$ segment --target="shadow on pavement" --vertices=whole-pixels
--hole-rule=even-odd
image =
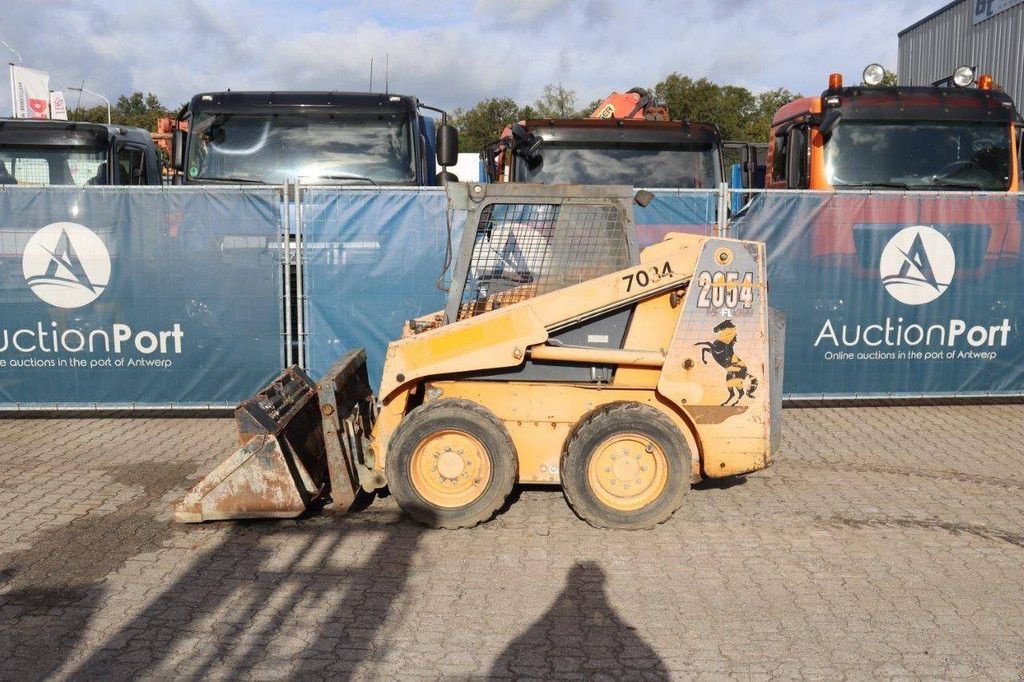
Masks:
[[[104,594],[102,587],[52,588],[29,588],[11,591],[0,595],[0,611],[3,615],[0,627],[0,653],[3,657],[0,679],[36,680],[49,678],[61,668],[80,642],[87,626]]]
[[[58,671],[70,657],[95,613],[107,595],[102,580],[132,557],[159,546],[174,531],[166,522],[153,518],[148,506],[193,469],[191,464],[146,463],[144,475],[140,466],[109,467],[106,472],[117,483],[143,491],[107,515],[90,514],[42,531],[32,538],[30,548],[0,556],[0,660],[7,669],[0,676],[13,675],[20,679],[42,679]]]
[[[376,655],[375,641],[403,590],[423,527],[405,520],[384,525],[329,517],[301,521],[237,523],[226,541],[206,551],[180,576],[70,674],[74,678],[133,678],[142,676],[199,679],[210,677],[237,679],[257,676],[277,678],[330,674],[334,678],[349,678]],[[382,537],[368,558],[361,560],[336,553],[351,538],[370,532]]]
[[[489,675],[496,677],[526,677],[546,679],[563,677],[588,678],[599,675],[614,679],[668,679],[669,673],[663,661],[633,627],[621,619],[610,603],[605,590],[605,574],[595,562],[579,562],[569,571],[564,588],[547,612],[525,632],[512,641],[493,664]]]
[[[693,485],[693,490],[726,490],[738,486],[746,484],[748,478],[744,475],[738,475],[719,478],[706,478]]]

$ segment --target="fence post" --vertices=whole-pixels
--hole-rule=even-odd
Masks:
[[[291,336],[292,323],[291,306],[291,269],[290,202],[290,182],[285,180],[283,184],[283,199],[282,203],[283,215],[282,249],[283,253],[284,311],[285,327],[284,338],[286,367],[290,367],[293,363]]]
[[[728,237],[728,184],[723,182],[718,185],[717,215],[716,230],[716,236],[721,237]]]
[[[296,232],[296,300],[297,335],[298,345],[297,352],[299,365],[303,370],[307,369],[305,349],[306,344],[305,331],[305,294],[303,281],[304,277],[304,256],[302,202],[302,187],[299,179],[295,180]]]

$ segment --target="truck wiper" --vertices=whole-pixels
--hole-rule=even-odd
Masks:
[[[948,177],[933,177],[929,182],[929,186],[936,187],[961,188],[984,190],[985,188],[975,181],[961,180]]]
[[[315,175],[299,176],[303,178],[310,178],[334,180],[352,180],[365,182],[373,185],[379,187],[379,183],[371,178],[364,176],[352,174],[319,174]]]
[[[922,185],[911,185],[907,183],[895,182],[865,182],[863,183],[844,183],[835,187],[837,190],[841,190],[855,188],[888,188],[910,190],[922,187]]]
[[[242,184],[267,184],[265,181],[257,179],[227,176],[223,177],[214,177],[202,176],[192,179],[199,181],[226,182],[232,182]]]

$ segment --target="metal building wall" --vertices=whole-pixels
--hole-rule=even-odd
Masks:
[[[1024,4],[1019,4],[973,26],[974,0],[960,0],[945,7],[899,34],[898,78],[901,85],[926,85],[950,75],[956,66],[965,64],[979,67],[979,73],[991,74],[996,82],[1006,90],[1020,107],[1024,99]]]

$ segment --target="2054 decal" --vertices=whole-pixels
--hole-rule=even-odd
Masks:
[[[701,271],[697,277],[698,295],[697,308],[751,308],[753,303],[754,272],[717,271],[713,273],[708,271]]]

